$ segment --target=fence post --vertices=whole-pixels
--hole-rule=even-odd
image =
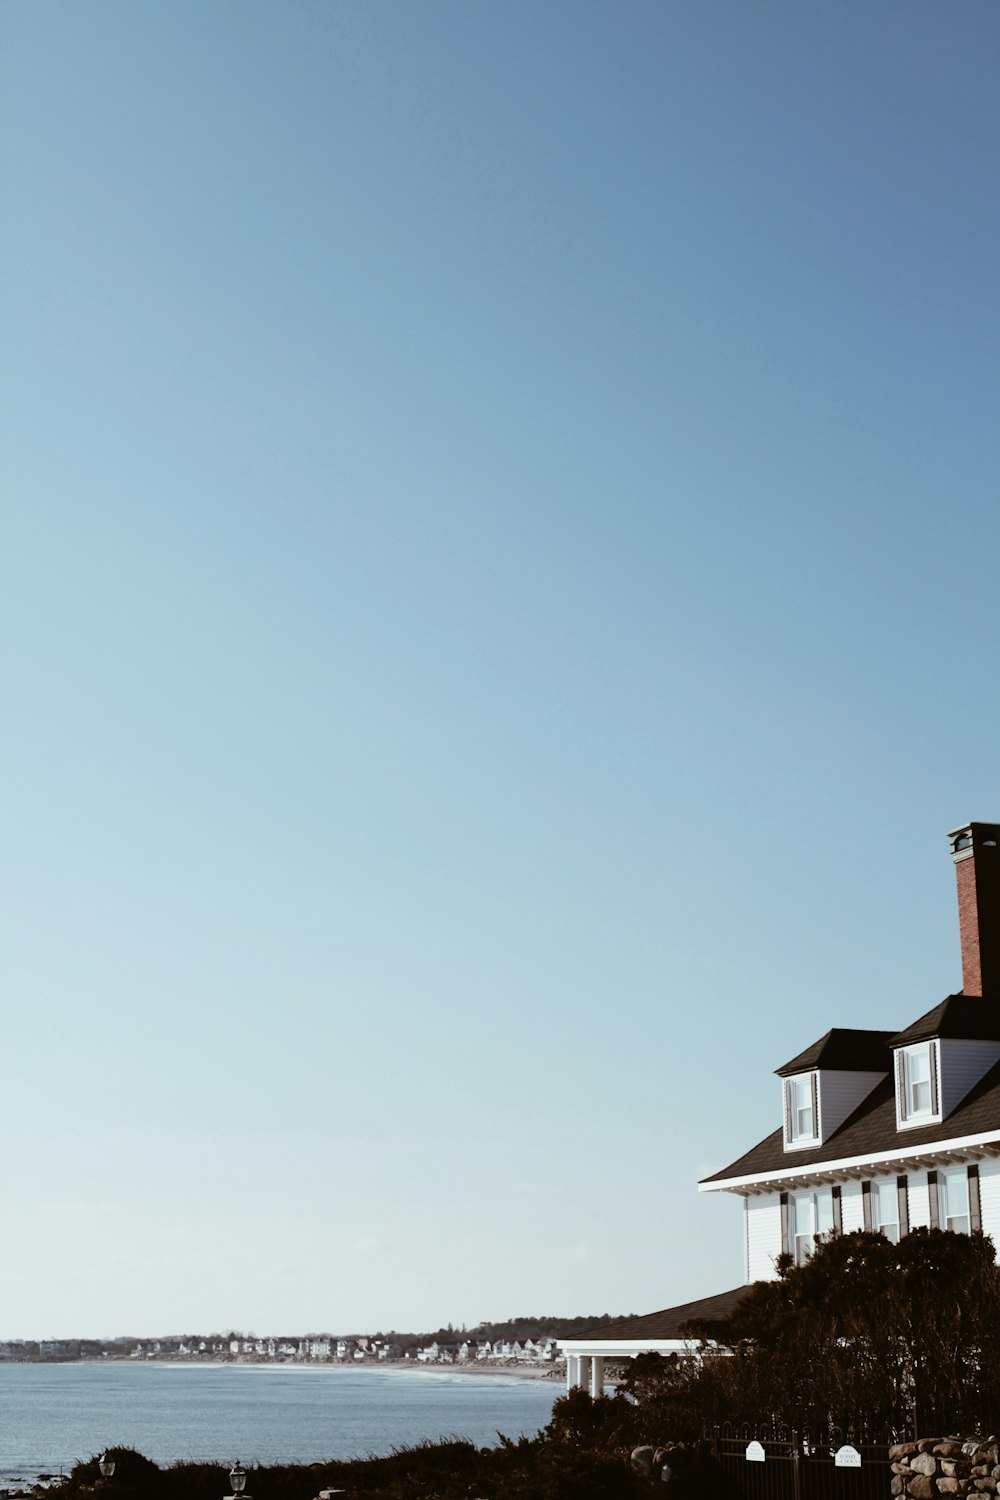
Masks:
[[[802,1493],[801,1474],[801,1444],[798,1430],[792,1429],[793,1499],[794,1500],[801,1500]]]

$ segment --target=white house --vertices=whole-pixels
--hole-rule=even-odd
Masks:
[[[833,1029],[777,1069],[781,1099],[776,1101],[776,1130],[732,1163],[698,1184],[701,1192],[728,1191],[743,1199],[743,1285],[776,1276],[775,1262],[782,1253],[806,1260],[818,1239],[832,1232],[878,1230],[895,1240],[918,1226],[989,1233],[1000,1248],[1000,824],[969,823],[949,835],[956,872],[964,988],[899,1030]],[[689,1318],[721,1316],[739,1300],[743,1287],[701,1301],[629,1321],[560,1343],[567,1355],[569,1385],[588,1384],[595,1395],[603,1389],[603,1360],[655,1349],[665,1352],[686,1347],[680,1329]]]

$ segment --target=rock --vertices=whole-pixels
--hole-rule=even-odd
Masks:
[[[892,1444],[888,1450],[888,1456],[891,1461],[899,1461],[918,1451],[918,1444],[914,1441]]]
[[[936,1480],[936,1487],[939,1494],[956,1494],[960,1492],[961,1486],[960,1481],[953,1477],[942,1477]]]
[[[897,1497],[904,1493],[905,1487],[905,1481],[900,1474],[895,1474],[891,1481],[890,1492],[893,1497]]]
[[[941,1471],[943,1476],[948,1477],[955,1477],[957,1472],[958,1466],[953,1460],[946,1458],[941,1458]]]
[[[937,1473],[938,1461],[930,1452],[922,1451],[910,1459],[911,1470],[915,1473],[927,1476]]]
[[[984,1493],[990,1493],[995,1494],[997,1491],[997,1480],[991,1476],[990,1477],[978,1478],[974,1481],[974,1485],[977,1490]]]
[[[631,1454],[631,1466],[634,1472],[644,1477],[648,1477],[652,1474],[654,1451],[651,1446],[644,1445],[634,1449]]]
[[[918,1474],[910,1482],[907,1489],[907,1494],[914,1500],[932,1500],[936,1493],[934,1483],[931,1478],[923,1474]]]

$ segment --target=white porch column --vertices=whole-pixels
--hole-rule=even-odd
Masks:
[[[572,1353],[567,1353],[567,1365],[566,1384],[567,1392],[572,1391],[580,1382],[580,1371],[579,1356]]]
[[[591,1360],[590,1381],[590,1395],[594,1398],[602,1396],[604,1392],[604,1357],[594,1355]]]

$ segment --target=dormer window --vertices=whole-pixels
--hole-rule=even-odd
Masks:
[[[789,1147],[819,1144],[817,1076],[815,1072],[789,1077],[784,1082],[785,1108],[785,1144]]]
[[[897,1054],[897,1119],[900,1126],[930,1122],[940,1117],[938,1082],[937,1043],[933,1041],[898,1049]]]
[[[792,1139],[814,1138],[815,1133],[815,1111],[813,1095],[815,1078],[811,1075],[805,1078],[796,1079],[791,1081],[792,1099]]]
[[[931,1088],[931,1074],[929,1049],[923,1048],[904,1055],[906,1091],[905,1110],[907,1118],[930,1114],[932,1109]]]

